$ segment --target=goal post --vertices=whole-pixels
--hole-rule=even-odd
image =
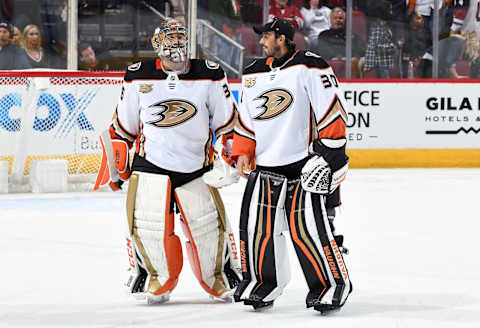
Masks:
[[[56,160],[67,160],[67,178],[70,190],[78,190],[89,189],[94,181],[100,165],[101,157],[101,147],[98,136],[106,129],[111,119],[120,95],[123,73],[119,72],[27,71],[0,71],[0,162],[4,161],[8,162],[8,171],[9,191],[30,191],[29,183],[30,168],[35,161]],[[74,186],[83,185],[80,189]]]

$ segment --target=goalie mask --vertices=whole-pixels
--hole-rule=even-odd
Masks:
[[[152,40],[152,45],[155,51],[161,59],[172,63],[179,68],[178,71],[185,71],[188,63],[188,40],[186,28],[179,21],[172,19],[163,20],[160,26],[156,28]]]

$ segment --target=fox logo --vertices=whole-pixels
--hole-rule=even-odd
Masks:
[[[265,120],[273,118],[281,114],[287,110],[293,102],[293,98],[292,94],[288,91],[284,89],[272,89],[274,90],[269,90],[259,95],[255,100],[262,100],[264,103],[256,108],[262,109],[262,112],[258,115],[254,117],[254,119],[261,120]]]
[[[148,107],[154,109],[159,108],[161,109],[157,112],[151,115],[157,118],[146,123],[160,127],[172,127],[180,124],[186,121],[195,116],[198,111],[195,106],[191,103],[187,101],[179,99],[171,99],[152,104]]]

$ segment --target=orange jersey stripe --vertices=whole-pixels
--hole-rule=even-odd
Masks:
[[[344,120],[340,117],[337,118],[337,119],[332,122],[327,126],[319,131],[318,133],[318,137],[321,138],[334,139],[338,139],[345,138],[346,136],[346,125]]]

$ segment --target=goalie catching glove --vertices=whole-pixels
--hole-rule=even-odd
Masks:
[[[129,163],[129,148],[127,142],[117,139],[111,139],[109,130],[105,130],[100,136],[100,139],[102,147],[102,160],[94,188],[95,191],[104,185],[109,184],[110,188],[114,191],[120,190],[123,183],[129,178],[131,173]]]
[[[313,193],[324,194],[328,194],[334,191],[345,178],[348,170],[348,157],[345,153],[346,139],[337,140],[327,139],[321,139],[315,141],[313,145],[313,156],[307,162],[302,169],[301,174],[301,181],[303,189]]]
[[[215,157],[212,170],[205,173],[202,178],[205,183],[215,188],[221,188],[232,184],[238,182],[239,178],[239,174],[238,171],[227,163],[228,158],[227,155],[226,147],[219,139],[215,144],[214,148],[215,152]]]

